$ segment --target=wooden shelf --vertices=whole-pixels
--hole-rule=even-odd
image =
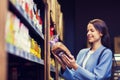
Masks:
[[[38,76],[34,79],[39,80],[37,79],[43,80],[50,80],[51,73],[52,75],[53,73],[52,77],[56,80],[58,80],[58,76],[57,67],[52,66],[50,63],[50,43],[49,45],[50,37],[50,10],[52,5],[50,5],[50,0],[34,0],[36,4],[37,3],[38,3],[37,8],[42,8],[41,12],[43,10],[44,10],[42,14],[43,23],[43,27],[42,32],[38,30],[38,29],[34,23],[28,16],[26,12],[18,5],[11,2],[11,0],[2,0],[4,1],[0,1],[0,35],[0,66],[0,80],[7,80],[7,77],[9,79],[10,75],[9,77],[8,74],[9,72],[11,76],[12,74],[8,71],[12,71],[10,70],[15,68],[14,67],[19,69],[22,70],[22,74],[24,74],[27,76],[22,75],[22,80],[23,80],[24,76],[26,80],[29,80],[27,79],[32,76],[28,76],[29,74],[28,72],[27,75],[23,69],[23,68],[30,71],[32,73],[31,69],[34,70],[35,67],[35,71],[33,71],[34,73],[38,72],[36,73],[38,74],[33,76]],[[23,24],[28,28],[30,37],[34,38],[35,40],[36,42],[37,40],[38,45],[43,46],[41,47],[42,51],[42,55],[43,57],[44,58],[40,59],[30,53],[24,51],[14,45],[11,44],[6,42],[5,37],[5,27],[6,21],[7,11],[9,11],[11,12],[18,17]],[[54,20],[56,20],[55,17],[57,13],[54,16]],[[23,66],[23,64],[24,64],[28,65],[28,66]],[[58,0],[55,0],[55,4],[57,1]],[[44,2],[42,3],[40,5],[40,2]],[[29,62],[31,65],[29,66]],[[58,23],[55,24],[58,25]],[[41,7],[39,6],[42,5]],[[22,65],[22,69],[21,67]],[[20,60],[22,61],[19,61]],[[33,77],[32,78],[33,80]]]
[[[2,0],[4,1],[0,1],[0,80],[6,80],[7,78],[7,55],[5,51],[5,35],[4,37],[5,33],[5,25],[6,21],[7,9],[8,6],[7,1],[9,0]]]
[[[44,65],[44,60],[40,59],[36,57],[30,53],[24,51],[11,44],[7,43],[6,44],[7,48],[7,52],[14,55],[22,58],[25,59],[35,62],[39,64]]]

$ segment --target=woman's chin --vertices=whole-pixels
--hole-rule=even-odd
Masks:
[[[89,43],[93,43],[93,41],[92,40],[88,40]]]
[[[90,41],[87,43],[92,44],[94,42],[91,41],[90,43]]]

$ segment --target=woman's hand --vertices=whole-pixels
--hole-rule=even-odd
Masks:
[[[68,49],[65,45],[60,42],[58,42],[54,44],[51,49],[53,54],[57,60],[61,65],[63,69],[65,69],[67,65],[69,68],[77,69],[78,67],[78,65],[75,60],[73,56],[74,55],[71,55],[70,51]],[[57,55],[61,52],[59,51],[63,51],[64,53],[60,56]]]
[[[64,71],[66,68],[66,66],[63,62],[57,55],[53,54],[54,56],[61,66]]]
[[[72,54],[70,59],[67,55],[63,54],[62,53],[61,57],[63,61],[69,68],[73,68],[75,71],[78,67],[78,65],[75,60],[74,56],[72,56]]]
[[[56,42],[51,48],[52,53],[61,66],[64,71],[66,68],[66,66],[58,55],[60,50],[66,50],[67,54],[69,52],[70,54],[69,50],[67,50],[65,46],[60,42]]]

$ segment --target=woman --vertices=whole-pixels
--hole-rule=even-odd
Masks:
[[[70,53],[70,52],[62,43],[58,42],[54,45],[52,46],[52,50],[55,57],[61,65],[62,69],[60,73],[65,79],[66,80],[108,80],[111,76],[112,60],[112,51],[109,49],[110,45],[110,39],[107,26],[106,25],[104,21],[100,19],[94,19],[89,22],[87,26],[87,38],[90,45],[90,48],[86,48],[81,50],[80,51],[77,56],[76,60],[76,62],[74,58]],[[55,55],[61,52],[56,50],[60,49],[64,51],[64,52],[69,55],[62,54],[58,57],[59,56]]]

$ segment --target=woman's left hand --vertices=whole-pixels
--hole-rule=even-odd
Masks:
[[[71,55],[70,58],[66,55],[64,54],[62,54],[61,57],[64,63],[70,68],[72,68],[76,70],[78,67],[78,65],[75,60],[74,56]]]

